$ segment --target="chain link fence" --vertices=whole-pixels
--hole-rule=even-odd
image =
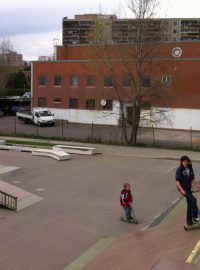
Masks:
[[[122,127],[118,126],[108,126],[98,125],[91,123],[91,125],[81,124],[77,124],[69,123],[63,120],[57,120],[54,127],[42,127],[36,126],[32,124],[24,124],[24,122],[12,116],[8,117],[0,117],[0,135],[24,136],[38,138],[45,137],[49,139],[65,140],[78,141],[99,143],[114,144],[118,144],[120,145],[125,144],[124,138],[123,131]],[[152,126],[151,128],[139,128],[138,135],[138,145],[145,146],[159,147],[174,148],[184,148],[189,149],[200,150],[200,131],[193,131],[191,126],[190,130],[178,130],[160,129],[156,129]],[[129,134],[131,131],[129,129]]]

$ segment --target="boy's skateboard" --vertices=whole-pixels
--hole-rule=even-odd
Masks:
[[[138,221],[135,219],[127,220],[126,218],[122,217],[121,216],[120,220],[125,222],[134,224],[138,224]]]
[[[195,224],[190,226],[186,225],[184,225],[184,229],[187,231],[187,230],[191,230],[200,228],[200,222],[199,222]]]

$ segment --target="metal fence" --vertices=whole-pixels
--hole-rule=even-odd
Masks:
[[[4,206],[14,210],[17,211],[17,197],[11,195],[2,191],[0,191],[0,204]]]
[[[93,124],[77,124],[69,123],[63,120],[57,120],[55,126],[51,127],[39,127],[32,124],[26,124],[21,120],[20,120],[15,117],[2,117],[0,120],[0,134],[29,136],[36,138],[45,137],[50,139],[80,141],[86,142],[118,144],[125,144],[122,126],[105,126]],[[177,130],[161,129],[157,129],[152,126],[151,128],[139,128],[138,135],[138,145],[146,146],[151,146],[171,148],[184,148],[200,150],[200,131],[193,131],[192,127],[188,130]],[[131,129],[127,130],[130,134]]]

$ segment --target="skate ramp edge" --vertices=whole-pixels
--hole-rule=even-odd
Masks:
[[[105,249],[111,245],[115,239],[114,237],[107,237],[100,240],[100,241],[95,244],[89,249],[74,261],[63,269],[64,270],[80,270],[84,267],[93,259]]]
[[[0,205],[1,205],[7,208],[17,211],[19,211],[36,203],[42,200],[43,200],[43,198],[33,194],[15,186],[8,183],[0,180]]]
[[[174,208],[171,213],[168,214],[160,224],[144,231],[137,232],[130,235],[117,238],[113,243],[102,252],[92,259],[87,265],[82,268],[82,270],[100,270],[104,269],[111,270],[119,270],[123,269],[130,270],[187,270],[200,270],[200,260],[199,239],[200,241],[199,233],[200,229],[189,231],[185,231],[183,227],[185,220],[185,215],[186,205],[184,200],[180,200],[178,204]],[[130,253],[124,252],[124,250],[135,250]],[[135,249],[136,245],[138,249]]]

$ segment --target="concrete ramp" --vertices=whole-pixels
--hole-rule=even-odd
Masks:
[[[82,268],[81,270],[100,270],[104,269],[109,270],[151,270],[187,270],[189,269],[194,270],[200,269],[200,261],[195,264],[187,264],[186,261],[195,247],[199,240],[200,234],[200,229],[187,232],[183,229],[184,218],[181,219],[173,223],[166,225],[162,225],[143,231],[138,232],[134,234],[121,237],[113,242],[109,247],[91,261],[87,266]]]
[[[99,153],[96,148],[88,147],[79,146],[65,145],[55,145],[54,147],[53,145],[53,150],[58,151],[63,151],[67,153],[75,154],[88,155],[93,155]]]
[[[3,174],[11,172],[15,170],[21,169],[19,168],[21,167],[16,167],[10,166],[0,165],[0,174]]]
[[[26,191],[8,183],[0,180],[0,205],[4,206],[10,209],[17,211],[21,210],[29,206],[42,200],[42,198]]]
[[[12,145],[1,145],[0,143],[0,150],[12,151],[21,152],[30,152],[36,148],[30,147]]]
[[[51,157],[52,158],[60,161],[63,160],[67,160],[71,158],[71,155],[67,153],[64,152],[64,151],[45,149],[35,149],[32,151],[32,155],[43,156],[47,157]]]

